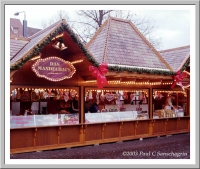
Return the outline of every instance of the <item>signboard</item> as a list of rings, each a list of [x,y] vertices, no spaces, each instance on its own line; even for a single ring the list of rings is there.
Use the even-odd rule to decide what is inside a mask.
[[[76,114],[59,114],[58,117],[59,124],[79,124],[79,117],[78,113],[74,113]]]
[[[76,70],[72,64],[68,61],[66,61],[60,58],[56,57],[50,57],[43,59],[39,59],[33,64],[32,69],[36,74],[39,77],[41,77],[51,81],[59,81],[70,78],[72,77]]]
[[[10,127],[13,128],[21,127],[30,126],[35,126],[35,120],[34,116],[10,116]]]

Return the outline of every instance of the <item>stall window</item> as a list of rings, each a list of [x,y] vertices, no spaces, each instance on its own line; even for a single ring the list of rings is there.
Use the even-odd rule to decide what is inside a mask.
[[[157,118],[174,117],[179,117],[183,116],[187,114],[186,112],[187,100],[187,96],[186,92],[180,91],[176,91],[158,90],[154,89],[153,92],[153,118]]]
[[[78,124],[80,115],[79,106],[80,108],[79,101],[79,88],[71,88],[67,89],[61,88],[33,88],[15,88],[11,93],[11,114],[10,120],[11,128],[20,127],[48,125],[73,124]],[[21,117],[14,117],[19,116]]]
[[[92,88],[85,88],[85,121],[86,123],[95,122],[116,121],[130,120],[143,119],[148,119],[149,117],[149,111],[148,100],[149,94],[148,89],[112,89],[114,88],[103,90],[99,90]]]

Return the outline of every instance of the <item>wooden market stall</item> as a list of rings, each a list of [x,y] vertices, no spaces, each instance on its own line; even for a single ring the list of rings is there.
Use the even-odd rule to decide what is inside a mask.
[[[85,47],[64,20],[58,22],[45,29],[40,31],[28,38],[11,37],[10,82],[10,125],[10,153],[16,153],[71,147],[111,142],[116,142],[126,140],[188,132],[190,131],[190,104],[189,71],[190,55],[189,46],[170,50],[157,52],[132,23],[125,20],[114,18],[109,18],[96,33],[89,43]],[[170,94],[174,94],[175,98],[172,102],[176,109],[165,110],[166,100]],[[178,57],[175,64],[170,61]]]

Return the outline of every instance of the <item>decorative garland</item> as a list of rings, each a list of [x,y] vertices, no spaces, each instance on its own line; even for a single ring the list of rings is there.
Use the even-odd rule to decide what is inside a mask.
[[[146,73],[151,74],[166,75],[175,75],[176,73],[177,72],[170,71],[158,70],[154,69],[150,69],[136,68],[121,67],[119,66],[108,66],[108,69],[111,71],[115,71],[122,72],[127,71],[131,73],[137,73],[141,74]]]
[[[30,54],[26,57],[21,59],[14,65],[10,67],[10,72],[17,70],[33,57],[40,53],[43,48],[47,45],[50,44],[53,38],[58,35],[64,31],[67,31],[70,35],[73,40],[78,46],[87,58],[95,67],[99,67],[100,65],[88,51],[83,44],[77,37],[68,25],[62,23],[60,27],[58,28],[44,40],[41,44],[37,44],[37,45]],[[140,74],[145,73],[151,74],[166,75],[175,75],[176,73],[177,72],[169,71],[157,70],[153,70],[138,68],[132,68],[116,66],[108,66],[108,70],[112,71],[116,71],[120,72],[127,71],[131,73],[136,72]],[[181,71],[185,70],[188,66],[190,62],[190,60],[188,59],[181,69]]]
[[[190,56],[186,61],[185,63],[180,70],[182,72],[188,68],[190,63]]]

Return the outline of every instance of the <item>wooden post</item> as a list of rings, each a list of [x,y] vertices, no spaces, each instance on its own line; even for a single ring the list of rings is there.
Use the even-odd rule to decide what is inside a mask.
[[[37,132],[37,128],[35,128],[34,133],[34,141],[33,139],[34,143],[34,148],[36,145],[36,138]]]
[[[152,113],[153,107],[152,108],[153,105],[153,98],[152,100],[153,96],[153,92],[152,89],[153,91],[152,87],[150,87],[149,92],[149,118],[152,119],[153,117],[153,111]]]
[[[102,126],[102,141],[104,138],[104,133],[106,125],[106,123],[103,123]]]
[[[84,143],[85,141],[85,130],[87,127],[87,125],[81,125],[80,128],[79,137],[79,141],[80,143]]]
[[[59,126],[58,129],[58,144],[60,144],[60,134],[61,126]]]
[[[167,127],[168,123],[167,125],[168,119],[168,117],[165,121],[165,134],[167,131]]]
[[[137,134],[137,127],[138,121],[135,121],[135,130],[134,133],[136,137]]]
[[[187,99],[186,112],[186,116],[190,116],[190,90],[186,90],[187,92]]]
[[[84,88],[82,85],[80,89],[81,90],[80,93],[81,102],[80,100],[81,104],[81,118],[80,116],[81,120],[80,123],[81,121],[81,124],[85,123],[85,118],[84,105],[85,97]]]
[[[153,128],[155,120],[151,120],[150,122],[149,120],[149,135],[153,135]]]
[[[123,122],[122,122],[120,123],[119,124],[119,137],[121,141],[121,133]]]

